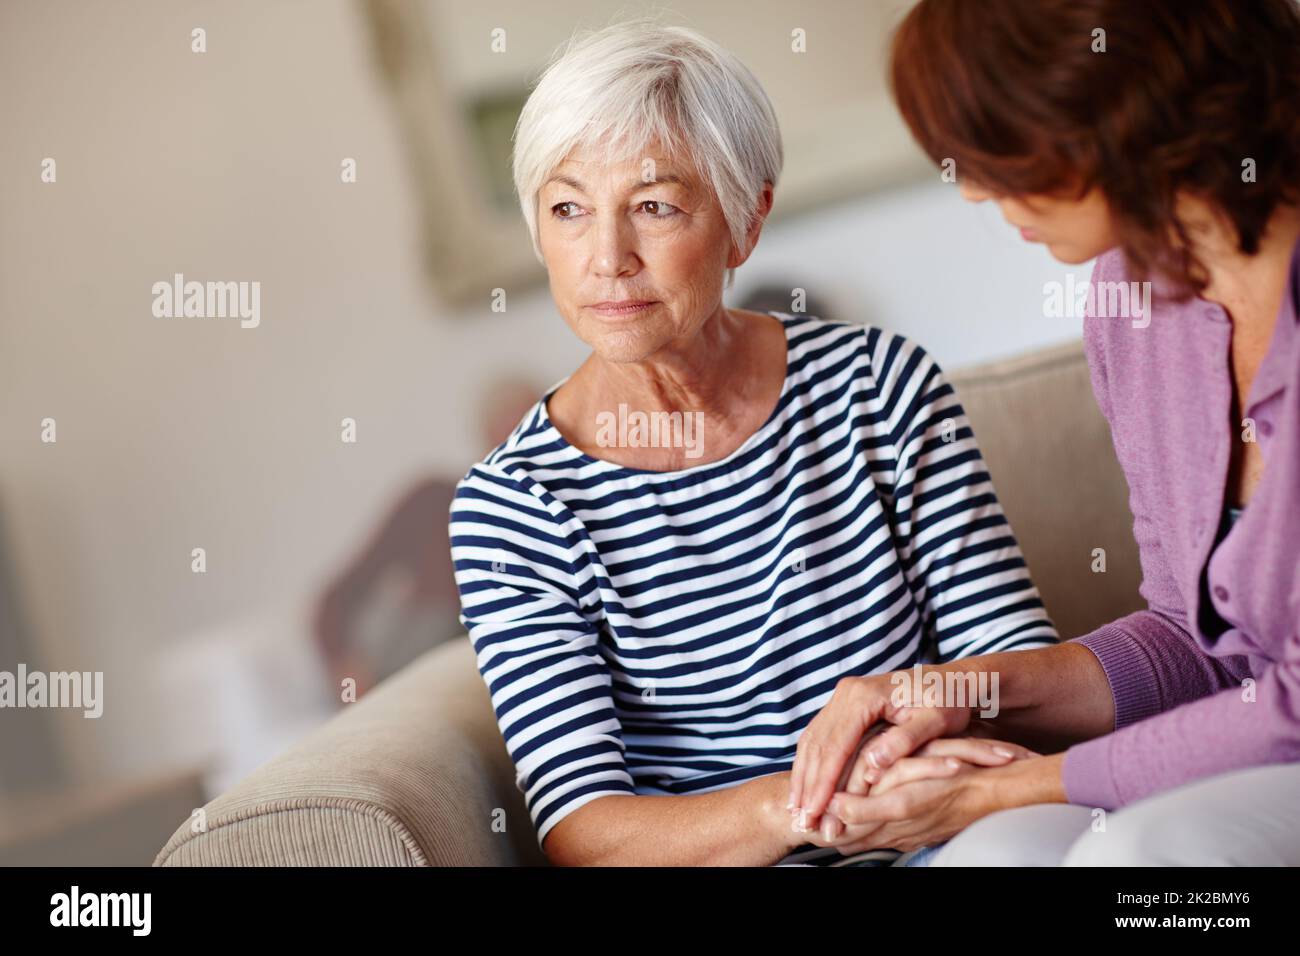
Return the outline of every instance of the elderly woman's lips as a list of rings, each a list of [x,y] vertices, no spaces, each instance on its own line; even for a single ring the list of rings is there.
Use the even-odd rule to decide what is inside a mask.
[[[589,307],[594,311],[605,316],[622,316],[633,315],[644,311],[657,304],[653,301],[639,300],[625,300],[618,302],[604,302],[595,304]]]

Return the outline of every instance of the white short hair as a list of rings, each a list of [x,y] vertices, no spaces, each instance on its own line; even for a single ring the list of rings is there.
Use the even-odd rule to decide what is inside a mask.
[[[765,182],[775,186],[783,164],[783,149],[775,111],[757,79],[733,54],[689,28],[661,24],[652,19],[637,19],[574,35],[547,67],[523,108],[514,133],[513,176],[518,197],[539,261],[538,196],[542,186],[575,147],[604,143],[622,152],[611,162],[639,157],[654,140],[688,159],[716,193],[735,246],[742,248]]]

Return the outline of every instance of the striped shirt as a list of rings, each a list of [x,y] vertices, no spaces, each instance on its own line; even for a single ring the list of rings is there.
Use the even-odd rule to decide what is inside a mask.
[[[843,677],[892,671],[925,662],[1049,644],[1057,639],[1001,508],[962,409],[933,359],[905,338],[877,328],[772,312],[786,329],[787,372],[777,405],[766,423],[722,460],[670,472],[644,471],[593,458],[566,442],[547,415],[548,391],[502,444],[461,479],[451,510],[451,550],[467,628],[540,843],[563,817],[603,795],[702,793],[791,768],[798,736]],[[848,858],[807,844],[782,861],[828,864],[891,860],[894,850]]]

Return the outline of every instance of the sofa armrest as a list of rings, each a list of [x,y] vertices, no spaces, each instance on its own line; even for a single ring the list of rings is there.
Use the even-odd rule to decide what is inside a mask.
[[[468,639],[461,637],[436,647],[350,705],[330,721],[205,806],[201,828],[193,817],[181,824],[154,860],[157,866],[348,865],[517,865],[546,863],[537,842]]]

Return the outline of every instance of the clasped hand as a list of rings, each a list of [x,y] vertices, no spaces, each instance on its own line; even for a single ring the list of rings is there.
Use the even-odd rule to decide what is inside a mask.
[[[992,809],[986,788],[977,786],[981,768],[994,768],[1039,755],[1019,745],[989,738],[986,726],[973,721],[970,707],[912,707],[899,699],[886,675],[841,680],[828,702],[802,733],[790,777],[789,810],[793,832],[803,834],[805,843],[834,848],[845,855],[876,848],[908,850],[946,840]]]

